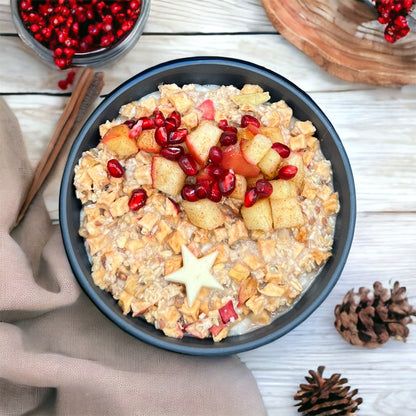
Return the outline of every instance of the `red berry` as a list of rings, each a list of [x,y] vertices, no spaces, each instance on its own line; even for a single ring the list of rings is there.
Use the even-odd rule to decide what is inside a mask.
[[[169,116],[169,118],[171,118],[175,120],[176,128],[177,130],[180,127],[181,123],[181,116],[179,112],[177,111],[173,111]]]
[[[153,119],[149,117],[143,117],[139,119],[142,120],[142,128],[143,130],[152,129],[155,127],[155,123]]]
[[[164,126],[165,122],[165,118],[162,112],[157,108],[156,108],[154,112],[154,121],[156,126],[159,127]]]
[[[181,195],[183,199],[188,201],[193,202],[197,201],[199,199],[196,193],[196,189],[195,185],[191,184],[185,184],[182,189],[181,194]]]
[[[119,178],[123,176],[124,172],[124,170],[119,161],[115,159],[110,159],[107,163],[107,168],[108,172],[112,177]]]
[[[237,135],[235,132],[231,131],[224,131],[221,135],[219,141],[221,145],[226,147],[232,145],[236,144],[238,140]]]
[[[185,128],[181,129],[179,129],[175,131],[171,132],[168,139],[169,145],[174,145],[182,143],[185,141],[188,134],[188,130]]]
[[[210,176],[215,179],[219,179],[222,175],[223,174],[223,170],[220,166],[212,164],[208,164],[205,168],[205,172]]]
[[[218,186],[220,191],[222,195],[227,196],[228,196],[234,191],[236,183],[236,178],[234,173],[232,170],[228,170],[223,173],[223,174],[218,181]]]
[[[269,197],[272,193],[273,191],[273,187],[271,183],[264,179],[260,179],[256,181],[255,188],[257,192],[259,198],[265,198]]]
[[[223,154],[221,148],[217,146],[212,146],[209,151],[209,160],[213,163],[217,165],[219,165],[222,160],[223,156]]]
[[[147,200],[147,195],[145,190],[141,188],[138,188],[133,191],[131,195],[130,199],[128,203],[129,208],[133,211],[137,211],[139,209],[144,206]]]
[[[254,205],[258,198],[258,194],[256,188],[252,187],[246,191],[246,192],[244,200],[244,206],[246,207],[250,207]]]
[[[208,199],[209,199],[214,202],[220,202],[222,198],[222,194],[219,188],[218,182],[214,182],[211,187],[208,194]]]
[[[184,148],[179,146],[168,146],[170,147],[165,147],[161,149],[160,154],[162,156],[169,160],[176,161],[180,159],[183,154],[184,156]]]
[[[211,187],[211,182],[208,180],[201,180],[196,183],[196,193],[199,199],[202,199],[207,197],[210,191]]]
[[[197,164],[193,157],[189,154],[184,154],[184,155],[180,157],[178,161],[179,165],[187,176],[192,176],[196,175],[198,171]]]
[[[127,120],[123,123],[129,127],[129,129],[132,129],[137,122],[137,120],[133,119],[129,119]]]
[[[218,122],[218,127],[223,130],[228,126],[228,121],[225,119],[223,119]]]
[[[286,145],[282,143],[278,142],[276,142],[272,144],[271,148],[278,152],[281,157],[283,158],[287,158],[290,154],[290,148]]]
[[[285,180],[289,180],[295,177],[297,173],[298,169],[296,166],[292,165],[288,165],[281,167],[278,172],[278,178],[281,179]]]
[[[176,126],[176,120],[174,118],[170,117],[167,117],[165,121],[165,126],[168,132],[168,133],[173,132],[175,131],[177,127]]]
[[[243,115],[241,119],[241,127],[247,127],[248,125],[252,125],[258,128],[260,127],[260,123],[258,119],[253,116],[249,115]]]
[[[168,134],[167,130],[165,126],[160,126],[156,128],[155,133],[155,139],[158,144],[162,147],[166,147],[168,144]]]

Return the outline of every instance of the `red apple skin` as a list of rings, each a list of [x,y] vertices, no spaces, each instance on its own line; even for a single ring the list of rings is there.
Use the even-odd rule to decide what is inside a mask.
[[[232,145],[234,146],[229,146],[223,150],[223,158],[220,165],[224,169],[231,169],[237,174],[243,175],[247,178],[253,178],[259,175],[260,171],[257,165],[254,165],[250,163],[245,159],[240,150],[239,145]]]
[[[200,166],[204,166],[205,165],[205,161],[204,160],[201,156],[197,150],[194,146],[192,142],[192,141],[187,138],[186,138],[185,142],[190,154]]]

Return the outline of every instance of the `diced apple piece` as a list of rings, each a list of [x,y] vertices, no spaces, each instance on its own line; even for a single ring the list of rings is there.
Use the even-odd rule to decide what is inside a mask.
[[[249,298],[253,296],[257,293],[258,285],[258,281],[252,277],[250,277],[252,276],[248,277],[241,283],[238,294],[238,306],[240,306],[244,304]]]
[[[203,199],[193,202],[184,200],[182,203],[182,207],[187,215],[190,222],[194,225],[201,228],[211,230],[223,225],[225,220],[225,216],[219,207],[218,204],[208,199]]]
[[[200,165],[205,166],[209,156],[209,150],[218,143],[220,137],[223,131],[219,128],[212,122],[207,120],[203,120],[196,129],[189,133],[186,139],[186,144],[191,154],[194,158]]]
[[[252,131],[250,131],[247,127],[245,128],[238,128],[237,135],[238,140],[250,140],[254,138],[255,134],[257,134],[258,132],[254,134]]]
[[[301,190],[305,176],[305,167],[303,159],[302,154],[297,152],[291,152],[288,158],[286,158],[282,164],[282,166],[287,165],[293,165],[297,167],[298,169],[296,176],[292,179],[289,180],[295,184],[299,190],[300,188]]]
[[[242,140],[240,144],[241,150],[241,154],[242,152],[244,158],[250,163],[255,165],[260,162],[260,161],[265,155],[271,147],[272,143],[270,139],[265,136],[261,134],[257,134],[252,140]]]
[[[117,154],[121,158],[130,156],[135,154],[139,151],[135,140],[128,137],[130,130],[128,126],[124,124],[120,124],[112,127],[106,132],[101,141],[109,150]]]
[[[268,198],[264,198],[257,201],[253,206],[249,207],[242,206],[241,210],[241,214],[247,229],[252,230],[257,230],[268,231],[272,230],[273,226],[272,212],[271,210],[270,203]]]
[[[247,178],[247,186],[250,187],[254,187],[256,185],[257,181],[261,179],[265,179],[263,174],[261,172],[255,177],[251,178]]]
[[[228,196],[239,200],[244,200],[245,195],[247,188],[247,181],[245,177],[241,175],[237,174],[235,176],[235,186],[234,191]]]
[[[181,190],[185,183],[186,176],[185,174],[177,162],[166,159],[160,156],[154,156],[152,159],[151,171],[152,183],[153,187],[169,195],[174,196],[180,194]]]
[[[271,195],[270,196],[271,199],[285,199],[293,197],[296,197],[298,194],[297,188],[295,184],[290,180],[289,181],[285,180],[277,179],[279,180],[274,180],[270,181],[270,182],[273,187],[273,191]]]
[[[150,129],[148,130],[143,130],[137,139],[137,145],[139,149],[152,153],[160,153],[161,147],[156,141],[155,138],[155,129]]]
[[[273,225],[274,229],[293,228],[298,228],[304,224],[304,219],[302,210],[295,196],[290,198],[282,199],[270,199],[270,202],[273,219]]]
[[[282,158],[276,150],[271,148],[267,152],[258,164],[259,167],[266,179],[272,179],[276,177],[278,168],[281,162]]]
[[[281,131],[279,127],[269,127],[261,126],[259,129],[259,133],[264,135],[269,138],[272,142],[272,143],[279,142],[284,142],[283,136]]]
[[[227,146],[223,151],[223,158],[220,165],[224,169],[231,169],[237,174],[243,175],[247,178],[259,176],[260,170],[257,165],[254,165],[246,161],[242,154],[240,150],[239,145],[234,145],[232,146]]]
[[[267,92],[259,92],[255,93],[249,93],[237,95],[234,95],[230,97],[235,104],[240,106],[244,104],[248,104],[257,105],[267,102],[270,98],[270,94]]]

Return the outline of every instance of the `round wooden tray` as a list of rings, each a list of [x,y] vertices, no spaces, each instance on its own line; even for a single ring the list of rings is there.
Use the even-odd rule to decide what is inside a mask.
[[[359,82],[377,85],[393,85],[416,84],[416,32],[410,32],[407,36],[392,44],[387,42],[384,38],[384,26],[378,23],[376,11],[364,3],[356,0],[262,0],[265,9],[274,27],[290,42],[306,54],[329,73],[342,79],[353,82]]]

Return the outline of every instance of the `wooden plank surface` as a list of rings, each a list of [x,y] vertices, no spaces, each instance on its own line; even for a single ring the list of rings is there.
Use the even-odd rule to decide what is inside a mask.
[[[270,416],[296,416],[293,396],[309,370],[325,364],[327,376],[337,371],[349,379],[349,385],[359,389],[359,395],[365,400],[356,416],[414,416],[416,412],[416,324],[410,325],[410,335],[406,343],[391,340],[377,351],[349,346],[333,328],[333,311],[348,289],[369,286],[377,279],[388,286],[396,280],[407,286],[410,302],[416,306],[416,177],[416,85],[384,88],[343,81],[329,74],[277,33],[269,21],[260,0],[251,0],[244,2],[214,0],[208,3],[198,1],[154,0],[145,34],[131,52],[117,63],[103,68],[106,83],[103,96],[124,80],[150,66],[166,60],[192,55],[222,55],[249,60],[278,72],[309,93],[328,116],[341,138],[349,156],[356,182],[358,216],[353,246],[340,280],[329,296],[313,315],[286,336],[266,346],[239,355],[256,378]],[[8,0],[0,0],[0,92],[19,118],[32,166],[39,160],[69,95],[57,89],[57,81],[65,75],[41,63],[22,45],[11,24]],[[57,219],[59,181],[48,183],[44,196],[52,218]]]

